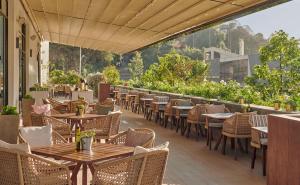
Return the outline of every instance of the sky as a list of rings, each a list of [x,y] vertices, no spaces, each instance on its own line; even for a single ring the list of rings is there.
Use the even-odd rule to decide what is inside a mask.
[[[237,19],[242,25],[249,25],[251,29],[252,29],[254,33],[263,33],[264,37],[268,38],[272,33],[281,29],[288,33],[289,35],[294,37],[300,40],[300,0],[294,0],[289,2],[288,2],[253,14]]]

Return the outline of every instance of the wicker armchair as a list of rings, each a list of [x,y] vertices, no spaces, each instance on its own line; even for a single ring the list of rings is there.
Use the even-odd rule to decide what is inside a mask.
[[[70,86],[69,85],[65,85],[64,88],[64,93],[65,97],[67,97],[71,98],[72,90]]]
[[[171,118],[171,128],[173,128],[173,124],[175,123],[175,117],[176,111],[171,107],[175,106],[176,102],[181,100],[179,99],[171,99],[165,107],[164,114],[164,122],[165,128],[168,126],[169,118]]]
[[[150,148],[153,147],[155,138],[155,132],[153,130],[145,128],[137,128],[133,131],[140,133],[138,134],[143,134],[148,137],[149,134],[151,134],[151,137],[147,141],[140,145],[138,145],[146,148]],[[128,135],[128,131],[126,131],[118,134],[109,141],[107,142],[113,144],[117,144],[126,145],[126,140]]]
[[[182,131],[183,129],[184,131],[184,121],[187,117],[188,113],[188,110],[180,110],[182,111],[176,110],[175,113],[176,127],[176,131],[177,133],[180,127]],[[190,101],[192,100],[179,99],[179,100],[175,102],[175,106],[191,106],[194,104]],[[183,136],[183,131],[182,134]]]
[[[151,106],[151,102],[147,101],[143,101],[142,104],[142,112],[144,113],[144,117],[147,118],[149,110]],[[143,97],[146,98],[151,98],[149,99],[153,98],[152,99],[157,95],[153,94],[147,94]]]
[[[48,100],[50,103],[52,107],[52,109],[53,109],[59,112],[60,113],[64,113],[68,111],[68,105],[62,103],[52,98],[49,98]]]
[[[84,105],[87,109],[88,107],[88,102],[84,100],[76,100],[74,101],[70,101],[69,104],[69,113],[76,113],[77,109],[77,106],[80,105]]]
[[[95,164],[94,167],[95,171],[93,176],[93,180],[92,185],[101,184],[113,184],[148,185],[161,185],[165,170],[168,156],[168,151],[162,150],[154,151],[148,153],[144,153],[125,158],[113,160],[101,163]]]
[[[195,127],[196,133],[198,138],[201,132],[202,136],[204,135],[202,130],[202,126],[206,125],[205,124],[205,118],[201,115],[205,113],[206,113],[206,104],[197,104],[196,106],[191,109],[188,113],[187,120],[187,137],[189,137],[191,130],[192,125],[196,126]]]
[[[50,116],[45,116],[45,123],[50,124],[52,125],[52,129],[62,136],[64,138],[70,141],[72,141],[72,137],[71,133],[72,135],[71,129],[69,124],[63,121]]]
[[[159,114],[159,107],[155,105],[157,104],[153,104],[153,102],[167,102],[169,101],[169,97],[167,96],[154,96],[153,99],[152,104],[151,102],[150,106],[148,110],[147,117],[148,120],[151,120],[153,113],[157,114],[155,116],[155,121],[157,121]]]
[[[70,142],[72,138],[71,133],[71,129],[69,124],[61,120],[54,118],[50,116],[47,116],[43,114],[39,114],[33,113],[31,115],[32,122],[32,126],[44,126],[48,124],[50,124],[52,125],[52,129],[59,133],[62,136],[68,140],[70,140]]]
[[[233,158],[237,159],[237,150],[239,144],[241,149],[242,149],[242,147],[241,143],[237,141],[241,139],[246,139],[245,145],[246,143],[246,153],[248,150],[248,141],[251,137],[251,131],[250,116],[254,114],[255,113],[235,113],[235,115],[230,118],[226,119],[223,124],[222,136],[223,138],[223,153],[225,156],[226,143],[227,137],[232,138],[234,139],[235,147],[235,157]]]
[[[7,185],[40,184],[49,184],[62,185],[71,184],[70,173],[67,166],[54,162],[38,156],[15,150],[9,149],[0,148],[0,167],[1,171],[0,178],[0,185]]]
[[[83,126],[85,130],[95,130],[96,133],[95,138],[97,141],[101,141],[101,139],[105,139],[107,141],[117,135],[119,131],[120,122],[120,118],[122,113],[118,112],[114,112],[114,113],[97,118],[90,122],[83,123]]]
[[[268,142],[267,135],[260,132],[256,130],[252,129],[251,132],[251,145],[253,148],[253,154],[251,164],[251,169],[254,169],[255,164],[256,156],[257,149],[262,149],[263,155],[262,154],[263,174],[265,177],[266,173],[266,163],[267,145]],[[252,127],[267,127],[268,125],[268,116],[266,115],[251,115],[250,118],[250,122]]]
[[[140,103],[143,103],[139,100],[142,98],[146,96],[148,94],[144,93],[138,93],[138,94],[135,98],[133,106],[133,112],[137,113],[139,114],[141,109],[143,105]]]
[[[152,110],[155,115],[155,122],[159,121],[157,120],[162,120],[164,116],[164,106],[161,106],[156,104],[152,104],[152,109],[154,110]],[[158,96],[156,100],[155,98],[153,102],[167,102],[169,101],[169,97],[167,96]]]

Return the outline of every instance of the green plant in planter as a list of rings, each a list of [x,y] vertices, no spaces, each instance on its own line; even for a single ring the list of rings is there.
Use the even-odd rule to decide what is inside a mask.
[[[96,135],[95,131],[91,130],[87,131],[82,131],[80,134],[80,138],[87,138],[94,137]]]
[[[0,114],[5,115],[19,115],[18,111],[17,113],[17,108],[13,106],[4,106],[2,110],[2,113]]]
[[[25,99],[34,99],[31,95],[27,94],[22,98]]]

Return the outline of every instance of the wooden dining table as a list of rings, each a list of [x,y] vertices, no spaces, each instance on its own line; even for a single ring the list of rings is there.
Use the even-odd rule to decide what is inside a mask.
[[[260,132],[266,134],[268,134],[268,127],[252,127],[252,129]]]
[[[87,169],[88,167],[93,175],[94,173],[93,163],[113,158],[129,156],[133,154],[134,147],[129,147],[121,145],[108,144],[98,143],[92,143],[92,151],[83,150],[77,151],[74,143],[66,143],[60,144],[44,147],[32,148],[31,152],[35,154],[53,158],[59,160],[63,160],[77,163],[74,169],[73,167],[71,179],[73,184],[77,184],[77,180],[78,172],[82,166],[82,185],[88,185],[87,176]]]
[[[222,121],[223,122],[227,119],[233,116],[235,114],[233,113],[213,113],[209,114],[210,113],[206,114],[201,114],[206,117],[206,125],[208,125],[209,121],[209,119],[213,119]],[[207,139],[207,144],[209,145],[209,149],[211,150],[212,140],[212,132],[208,126]],[[218,139],[216,144],[214,148],[216,150],[217,150],[219,146],[222,139],[222,134]]]

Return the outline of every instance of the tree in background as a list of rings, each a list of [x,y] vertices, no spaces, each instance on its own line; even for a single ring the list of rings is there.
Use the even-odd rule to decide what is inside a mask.
[[[159,58],[159,64],[152,64],[148,70],[145,73],[142,78],[142,83],[146,86],[155,86],[161,83],[167,86],[177,86],[200,82],[204,80],[207,69],[207,65],[203,62],[198,60],[193,60],[186,56],[180,54],[175,51],[177,50],[173,50],[164,56]]]
[[[254,72],[252,76],[246,79],[246,82],[250,85],[254,87],[257,91],[262,93],[264,99],[275,98],[281,95],[286,94],[290,95],[299,93],[300,73],[300,53],[299,42],[295,38],[291,37],[286,33],[281,30],[274,33],[267,44],[260,48],[260,55],[261,65],[255,66]],[[273,65],[277,63],[277,67]]]
[[[120,81],[120,74],[118,70],[115,66],[108,66],[106,67],[105,67],[102,73],[103,73],[103,76],[106,82],[110,84],[115,85],[119,83]]]
[[[76,72],[77,71],[71,70],[66,73],[64,71],[60,70],[54,70],[50,72],[50,82],[53,84],[66,84],[75,85],[79,83],[81,78],[81,76]]]
[[[144,70],[143,60],[140,52],[135,52],[135,54],[133,58],[131,59],[129,65],[128,63],[129,70],[131,77],[132,80],[135,81],[139,80],[143,74]]]

